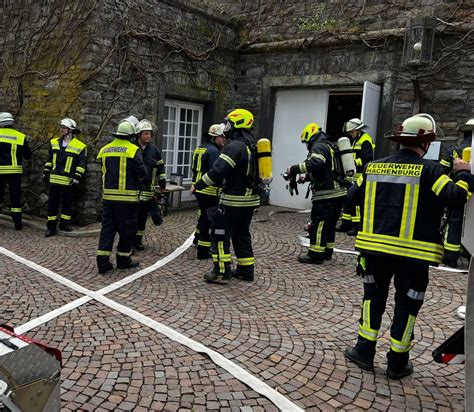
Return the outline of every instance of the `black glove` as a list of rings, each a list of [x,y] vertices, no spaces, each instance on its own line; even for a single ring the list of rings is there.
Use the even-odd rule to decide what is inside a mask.
[[[293,196],[293,192],[297,194],[295,195],[299,195],[298,188],[298,184],[296,178],[291,178],[288,185],[289,187],[290,195]]]

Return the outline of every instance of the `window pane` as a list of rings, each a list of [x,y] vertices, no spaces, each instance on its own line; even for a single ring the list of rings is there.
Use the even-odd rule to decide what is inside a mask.
[[[192,129],[192,136],[197,137],[198,133],[198,124],[193,124]]]
[[[165,104],[164,113],[164,117],[165,119],[169,119],[169,108],[170,110],[169,106],[166,106]]]
[[[178,150],[182,151],[183,149],[184,151],[184,139],[182,138],[179,139]]]
[[[169,123],[168,130],[168,134],[173,135],[175,135],[175,122],[171,122],[173,123]]]
[[[188,165],[189,163],[190,165],[190,157],[191,153],[188,151],[189,152],[185,152],[184,157],[184,164]]]
[[[179,152],[178,155],[178,165],[184,164],[183,163],[183,152]]]
[[[185,134],[185,123],[180,122],[179,131],[179,136],[184,136]]]
[[[192,122],[192,110],[190,109],[187,110],[187,114],[186,121],[188,122]]]
[[[187,138],[189,139],[185,139],[185,150],[189,151],[190,149],[190,140],[192,139]]]
[[[175,141],[174,136],[169,136],[168,139],[167,150],[173,151],[174,149]]]
[[[180,111],[180,122],[184,122],[186,119],[186,110],[185,108],[181,108]]]
[[[197,139],[192,139],[191,146],[191,150],[194,151],[196,149],[197,145]]]
[[[196,123],[198,122],[198,112],[199,114],[198,110],[193,110],[193,122]]]
[[[184,176],[185,178],[189,178],[191,177],[190,172],[190,168],[189,166],[185,166],[184,169]]]
[[[191,136],[191,124],[186,124],[186,136]]]

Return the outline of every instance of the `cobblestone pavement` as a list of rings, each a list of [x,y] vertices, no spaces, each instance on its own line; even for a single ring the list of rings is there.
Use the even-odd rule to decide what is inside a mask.
[[[362,281],[355,276],[355,255],[335,253],[333,260],[320,266],[298,264],[295,257],[306,250],[296,242],[308,215],[299,213],[277,213],[267,218],[275,209],[266,207],[260,209],[252,228],[257,263],[256,282],[250,283],[234,280],[226,286],[206,284],[201,275],[210,268],[210,261],[196,261],[193,247],[162,267],[109,293],[106,297],[174,330],[219,353],[277,391],[300,408],[307,410],[463,410],[464,371],[462,366],[433,364],[431,352],[463,324],[455,315],[456,308],[464,302],[468,275],[432,269],[429,289],[415,328],[416,342],[412,352],[416,372],[410,377],[393,381],[385,377],[385,354],[389,346],[388,326],[393,312],[392,304],[388,305],[378,349],[375,373],[365,372],[345,360],[343,351],[355,341],[362,294]],[[278,410],[274,403],[228,372],[207,356],[177,342],[139,321],[119,312],[99,301],[93,299],[26,332],[27,336],[48,342],[62,351],[64,362],[61,397],[63,410],[203,410],[267,411]],[[115,271],[109,276],[98,275],[95,267],[96,238],[43,237],[43,233],[29,228],[17,232],[3,224],[0,228],[0,245],[17,254],[94,292],[138,271],[136,270]],[[0,254],[0,288],[3,322],[18,327],[84,295],[7,256]],[[136,256],[144,269],[178,248],[192,234],[195,223],[195,212],[188,210],[170,214],[159,229],[149,226],[145,241],[147,249]],[[338,233],[337,248],[353,250],[353,238]]]

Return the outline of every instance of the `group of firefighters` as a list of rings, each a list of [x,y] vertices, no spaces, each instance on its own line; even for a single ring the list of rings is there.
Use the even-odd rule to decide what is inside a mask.
[[[460,252],[460,224],[464,205],[474,189],[474,180],[469,163],[460,159],[460,150],[457,146],[440,163],[422,158],[436,137],[436,121],[429,114],[418,114],[407,119],[389,138],[402,146],[398,153],[374,161],[374,144],[360,119],[350,119],[343,128],[352,137],[352,148],[356,169],[350,185],[335,174],[336,152],[330,138],[317,123],[309,123],[301,132],[301,142],[307,146],[308,156],[303,162],[287,167],[288,176],[310,184],[312,192],[311,223],[309,227],[310,246],[306,254],[298,257],[299,263],[320,264],[332,258],[337,230],[356,236],[355,248],[360,252],[357,270],[363,277],[364,292],[357,344],[346,349],[345,356],[363,369],[372,370],[377,340],[392,277],[395,285],[395,312],[391,328],[390,350],[387,355],[387,375],[395,380],[411,374],[414,369],[409,357],[416,317],[422,305],[428,282],[428,265],[438,265],[443,259],[454,267]],[[200,211],[195,238],[198,259],[212,258],[213,268],[203,276],[207,282],[227,284],[233,277],[253,282],[255,263],[249,225],[260,202],[255,146],[257,141],[252,133],[254,116],[247,109],[234,109],[221,123],[210,126],[208,136],[194,152],[192,163],[193,177],[191,191],[196,197]],[[148,215],[152,207],[155,187],[166,188],[166,173],[160,152],[151,141],[153,127],[150,121],[130,117],[119,122],[113,141],[101,148],[97,157],[102,163],[103,204],[102,223],[97,258],[98,272],[103,274],[115,268],[110,260],[115,235],[119,234],[116,256],[117,268],[134,268],[139,264],[131,258],[133,250],[144,250],[142,240]],[[60,229],[69,231],[74,190],[85,174],[86,145],[78,139],[79,130],[73,119],[65,118],[60,122],[61,136],[52,140],[43,176],[49,183],[47,237],[54,235],[61,203]],[[8,113],[0,113],[0,200],[3,200],[5,185],[9,184],[12,218],[16,229],[21,230],[21,186],[22,160],[32,156],[25,136],[13,128],[14,118]],[[446,207],[449,211],[448,228],[458,231],[448,231],[443,243],[439,228]],[[471,145],[473,118],[466,125],[464,146]],[[232,240],[237,265],[233,269],[230,249]],[[336,228],[342,209],[342,225]]]

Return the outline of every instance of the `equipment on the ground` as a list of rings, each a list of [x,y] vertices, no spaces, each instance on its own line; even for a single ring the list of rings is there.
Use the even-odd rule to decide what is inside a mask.
[[[26,411],[60,411],[60,385],[61,353],[56,349],[49,348],[45,345],[14,333],[12,328],[2,325],[0,329],[0,410],[15,412]]]
[[[344,174],[349,177],[353,177],[356,172],[356,167],[352,150],[350,139],[346,137],[341,137],[337,143],[339,149],[338,154],[340,157]]]

